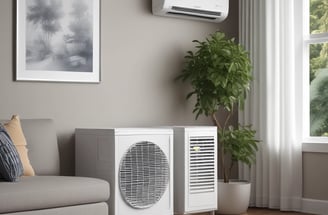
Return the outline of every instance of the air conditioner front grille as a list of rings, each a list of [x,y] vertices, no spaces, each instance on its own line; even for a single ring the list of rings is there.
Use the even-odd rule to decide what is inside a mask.
[[[123,199],[131,206],[138,209],[149,208],[160,200],[166,189],[169,181],[169,164],[166,156],[159,146],[151,142],[144,141],[135,144],[130,147],[122,158],[119,169],[119,186]]]
[[[215,138],[211,136],[193,136],[195,137],[190,137],[189,141],[190,145],[189,152],[189,189],[190,193],[214,192],[216,179],[215,172]]]

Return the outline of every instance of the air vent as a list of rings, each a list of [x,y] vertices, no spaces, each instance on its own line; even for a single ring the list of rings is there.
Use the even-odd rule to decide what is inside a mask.
[[[119,185],[122,196],[129,205],[136,209],[148,208],[152,206],[160,200],[165,191],[169,181],[169,165],[168,160],[160,147],[153,143],[144,141],[135,144],[130,147],[122,158],[119,170]]]
[[[167,12],[167,14],[175,15],[180,16],[198,18],[210,20],[214,20],[217,18],[212,17],[202,16],[200,15],[190,14],[175,12],[169,11],[171,12]]]
[[[199,14],[208,15],[216,16],[220,16],[223,14],[220,12],[212,11],[196,9],[192,8],[188,8],[175,6],[172,6],[172,10],[176,11],[185,12],[195,13]]]
[[[189,189],[190,193],[214,192],[215,186],[216,177],[215,172],[215,138],[210,136],[196,136],[194,137],[190,137],[189,141],[190,141],[189,157],[190,161],[189,166]]]
[[[172,10],[167,14],[186,16],[190,16],[190,17],[206,19],[210,20],[214,20],[217,18],[215,17],[210,17],[213,16],[220,16],[223,14],[220,12],[210,11],[206,10],[202,10],[198,9],[181,7],[177,6],[172,6]],[[210,15],[211,16],[206,16],[206,15]]]

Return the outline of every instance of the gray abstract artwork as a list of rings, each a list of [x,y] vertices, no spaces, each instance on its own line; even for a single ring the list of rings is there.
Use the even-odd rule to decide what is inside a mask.
[[[61,71],[77,72],[92,72],[93,66],[93,0],[26,0],[26,70],[33,70]]]

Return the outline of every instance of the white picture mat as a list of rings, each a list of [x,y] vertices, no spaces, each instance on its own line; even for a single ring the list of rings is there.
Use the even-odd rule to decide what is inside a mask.
[[[16,78],[17,81],[43,81],[66,82],[77,82],[100,83],[100,55],[99,57],[100,51],[99,47],[100,37],[100,31],[99,27],[100,25],[100,21],[99,0],[93,0],[93,26],[93,67],[92,72],[82,72],[58,71],[36,70],[26,70],[26,0],[18,0],[17,3],[17,13],[16,17],[17,21],[16,30]]]

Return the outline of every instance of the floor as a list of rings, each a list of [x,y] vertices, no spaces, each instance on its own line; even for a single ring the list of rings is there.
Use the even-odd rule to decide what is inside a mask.
[[[258,209],[260,208],[251,208],[247,211],[248,212],[242,215],[311,215],[309,214],[293,212],[281,212],[278,210]]]
[[[291,212],[281,212],[278,210],[273,210],[257,208],[252,208],[248,209],[247,213],[241,215],[312,215],[310,214],[303,213]],[[208,215],[211,213],[202,213],[200,214],[193,214],[196,215]]]

